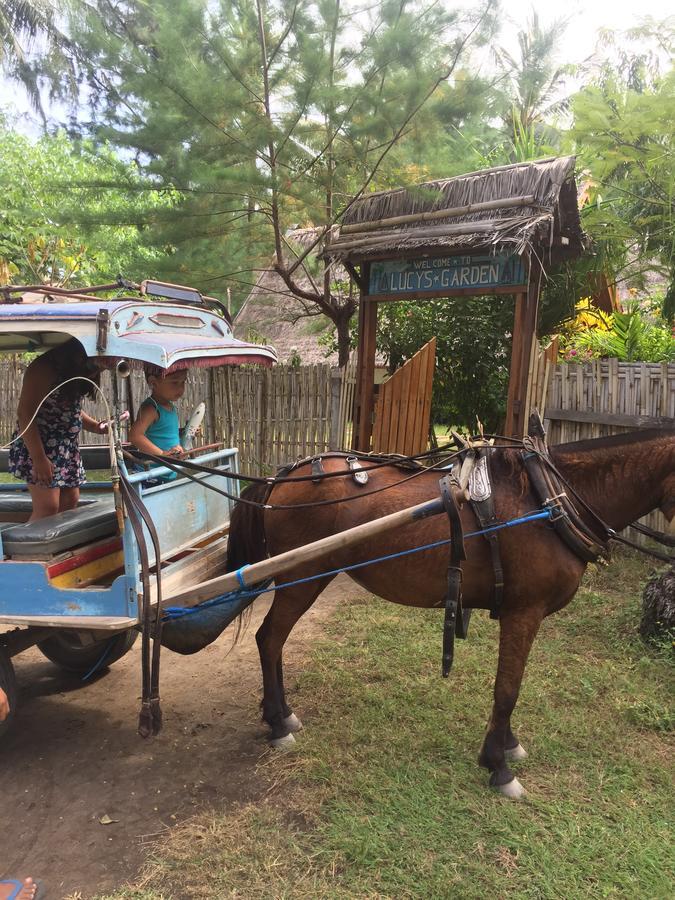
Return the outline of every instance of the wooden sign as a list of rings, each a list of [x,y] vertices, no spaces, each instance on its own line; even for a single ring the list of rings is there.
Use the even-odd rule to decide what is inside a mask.
[[[506,254],[494,255],[480,255],[418,258],[405,260],[385,260],[371,263],[368,295],[372,297],[396,295],[401,298],[406,295],[422,296],[426,293],[432,295],[460,293],[489,293],[492,289],[521,288],[527,284],[526,270],[519,256]]]

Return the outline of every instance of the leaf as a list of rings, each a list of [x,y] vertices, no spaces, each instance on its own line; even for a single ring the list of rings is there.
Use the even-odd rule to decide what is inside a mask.
[[[104,814],[103,816],[99,817],[99,823],[103,825],[108,825],[113,824],[118,822],[120,820],[111,818],[108,814]]]

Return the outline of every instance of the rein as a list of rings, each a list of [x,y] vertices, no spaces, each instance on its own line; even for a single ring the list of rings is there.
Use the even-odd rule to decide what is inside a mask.
[[[293,471],[301,466],[323,458],[357,458],[363,460],[377,460],[369,465],[361,466],[360,471],[367,472],[393,466],[405,468],[407,464],[412,464],[422,459],[437,455],[444,455],[444,459],[429,466],[419,466],[421,471],[433,471],[445,465],[448,461],[458,457],[463,450],[458,450],[445,454],[445,449],[457,445],[449,444],[441,448],[410,456],[393,455],[385,457],[379,457],[354,451],[332,451],[298,461],[279,470],[283,472]],[[327,479],[339,477],[351,477],[353,472],[348,468],[347,471],[313,473],[309,475],[290,478],[285,476],[259,476],[230,472],[225,477],[238,481],[273,485],[279,484],[311,481],[315,483]],[[125,449],[124,453],[138,460],[146,459],[167,466],[166,457],[134,449],[130,451]],[[191,461],[176,458],[171,460],[173,464],[195,471],[213,474],[214,470]]]
[[[662,553],[658,551],[646,548],[628,538],[622,536],[610,529],[610,538],[613,540],[637,550],[646,555],[671,565],[675,564],[675,556]],[[637,523],[632,523],[630,527],[635,528]]]
[[[461,449],[430,466],[414,465],[420,457],[402,457],[379,459],[369,466],[360,466],[354,454],[341,453],[327,454],[294,463],[272,478],[243,476],[183,460],[139,452],[136,456],[163,466],[232,500],[264,511],[318,508],[374,495],[406,483],[429,471],[447,470],[449,458],[457,463],[439,479],[441,503],[449,522],[450,534],[448,538],[270,587],[267,583],[248,588],[241,574],[245,566],[236,572],[241,588],[190,607],[172,607],[162,611],[159,539],[151,518],[140,497],[124,477],[121,484],[127,514],[139,548],[142,589],[142,703],[138,732],[145,737],[160,732],[162,719],[159,692],[159,669],[163,622],[182,618],[234,600],[250,602],[266,590],[278,590],[435,548],[450,545],[443,631],[442,675],[447,678],[453,663],[455,637],[466,638],[471,610],[462,608],[462,563],[466,558],[464,538],[481,536],[489,543],[494,580],[490,617],[500,618],[504,582],[497,531],[533,521],[547,521],[565,545],[585,562],[599,559],[613,539],[670,564],[673,558],[642,547],[615,533],[576,491],[550,459],[541,424],[534,421],[527,439],[509,441],[518,454],[535,496],[539,497],[540,509],[507,521],[496,520],[490,460],[494,451],[506,448],[482,439],[467,442]],[[360,490],[346,497],[295,504],[268,504],[275,485],[296,482],[319,482],[328,477],[352,477],[357,484],[366,484],[367,478],[356,478],[363,472],[394,466],[414,470],[395,482],[369,490]],[[205,482],[198,474],[252,481],[266,486],[263,502],[248,500]],[[150,567],[144,524],[154,547],[157,564],[157,604],[153,614],[150,589]],[[467,502],[479,523],[479,529],[464,536],[460,508]],[[325,458],[341,458],[347,465],[343,471],[324,472],[321,462]],[[311,463],[311,475],[288,478],[288,473]],[[639,526],[650,538],[657,533]],[[581,519],[579,508],[590,518]]]
[[[312,508],[334,505],[364,498],[396,487],[422,475],[442,468],[440,463],[433,466],[418,468],[410,475],[391,484],[361,492],[347,497],[296,504],[269,504],[265,502],[252,501],[228,492],[209,484],[204,484],[205,487],[238,503],[255,507],[262,510],[286,510]],[[212,475],[216,474],[225,478],[236,477],[232,474],[183,460],[173,460],[139,451],[139,457],[150,459],[193,481],[202,484],[201,480],[190,474],[186,469]],[[270,490],[278,484],[312,481],[316,482],[325,478],[338,476],[345,477],[353,477],[353,471],[348,468],[345,472],[325,473],[306,476],[290,479],[275,479],[257,478],[255,482],[269,485]],[[372,468],[380,468],[399,464],[392,461],[371,467],[363,467],[359,471],[364,472]],[[460,451],[453,455],[458,456]]]
[[[637,522],[630,524],[632,528],[640,533],[661,544],[668,547],[675,547],[675,537],[672,537],[662,532],[659,532]]]
[[[555,495],[560,493],[553,490],[546,491],[544,483],[539,488],[541,504],[552,503],[560,509],[559,519],[552,518],[553,525],[561,534],[570,523],[573,531],[579,532],[576,540],[566,541],[572,550],[586,562],[594,561],[603,553],[609,540],[614,540],[660,561],[672,564],[674,557],[643,547],[636,542],[617,534],[586,502],[553,463],[543,442],[533,435],[523,440],[496,435],[489,435],[501,440],[508,440],[513,449],[520,448],[553,474],[592,518],[599,529],[600,535],[594,533],[582,521],[572,504],[568,500],[566,510]],[[243,475],[230,472],[224,473],[188,460],[171,459],[142,451],[132,451],[135,458],[146,459],[168,468],[177,474],[201,484],[189,471],[210,475],[217,474],[225,478],[269,485],[270,490],[278,484],[309,482],[317,483],[329,478],[354,476],[353,470],[348,467],[344,471],[330,472],[314,472],[309,475],[289,478],[284,475],[271,477]],[[269,511],[317,508],[347,502],[383,492],[406,483],[426,472],[440,471],[446,468],[450,460],[461,460],[471,448],[470,442],[467,448],[457,450],[430,466],[420,466],[410,475],[391,484],[341,498],[296,504],[271,504],[243,498],[210,484],[204,484],[206,488],[222,495],[235,502]],[[446,447],[414,456],[387,458],[359,468],[363,472],[395,466],[402,467],[443,451]],[[343,453],[337,452],[303,460],[293,464],[291,468],[281,471],[291,471],[322,458],[349,458],[356,455],[361,459],[370,459],[369,454]],[[637,523],[630,526],[667,546],[675,546],[675,541]],[[502,448],[483,443],[483,449],[489,453]],[[530,467],[525,466],[531,479],[533,474]],[[494,539],[490,548],[494,557]]]

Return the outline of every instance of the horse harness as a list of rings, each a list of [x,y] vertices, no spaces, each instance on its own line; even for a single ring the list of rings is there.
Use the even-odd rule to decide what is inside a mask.
[[[490,468],[491,451],[495,449],[492,442],[482,439],[463,441],[450,472],[439,480],[440,497],[450,526],[450,555],[444,611],[442,658],[442,676],[448,678],[454,661],[454,637],[466,638],[472,610],[462,606],[462,563],[466,558],[460,508],[468,502],[488,543],[494,578],[490,617],[496,619],[500,617],[504,588],[504,577],[497,534],[489,529],[497,524]],[[551,524],[560,538],[583,562],[594,561],[606,553],[610,532],[591,510],[586,510],[599,526],[599,535],[584,522],[565,490],[562,480],[550,459],[541,422],[537,416],[531,419],[529,436],[523,442],[523,463],[534,491],[542,507],[551,513]],[[148,528],[157,559],[159,559],[159,542],[151,519],[140,499],[123,480],[124,501],[139,546],[143,579],[143,692],[139,731],[144,736],[157,733],[161,727],[161,711],[159,697],[159,676],[161,633],[161,600],[157,605],[155,617],[152,622],[149,580],[149,557],[142,524]],[[343,459],[355,484],[363,488],[369,481],[369,471],[361,463],[379,462],[415,471],[428,468],[409,458],[393,455],[383,456],[354,452],[328,452],[307,460],[299,460],[278,470],[275,479],[269,483],[262,506],[266,504],[276,482],[309,461],[312,482],[320,483],[326,474],[322,461],[332,458]],[[160,592],[160,574],[156,578]],[[193,464],[190,468],[203,468]]]
[[[448,678],[453,662],[455,637],[466,638],[472,610],[462,606],[462,563],[466,558],[460,510],[464,502],[469,503],[489,548],[494,578],[490,617],[499,620],[504,591],[504,577],[496,528],[500,523],[496,516],[491,477],[491,455],[496,448],[492,440],[480,439],[466,440],[452,433],[462,449],[452,455],[452,469],[439,480],[441,502],[449,521],[450,547],[443,633],[442,676]],[[615,538],[672,564],[672,558],[642,548],[616,535],[566,482],[550,458],[541,419],[536,411],[530,418],[528,435],[521,443],[522,462],[532,489],[542,509],[548,512],[551,526],[566,546],[585,563],[607,555],[609,541]],[[157,562],[161,559],[158,535],[148,511],[131,486],[122,477],[121,490],[129,521],[138,543],[142,581],[142,663],[143,685],[139,732],[144,737],[159,733],[162,723],[159,689],[160,654],[162,635],[161,571],[158,565],[156,575],[157,603],[153,618],[150,585],[150,560],[143,526],[147,527]],[[327,473],[323,467],[323,459],[342,458],[355,484],[363,488],[369,481],[369,470],[390,465],[414,472],[429,471],[440,466],[423,466],[413,457],[337,451],[295,462],[279,469],[273,479],[255,479],[268,482],[263,502],[252,504],[265,509],[274,485],[304,464],[311,464],[311,475],[304,479],[317,483],[337,472]],[[672,546],[672,541],[647,529],[641,529],[662,543]],[[190,462],[189,469],[211,473],[211,469]],[[142,454],[173,469],[174,464],[147,454]],[[583,518],[570,496],[570,492],[586,514]],[[266,535],[262,529],[266,552]],[[175,460],[175,471],[181,465]]]
[[[504,590],[504,576],[497,533],[489,529],[497,524],[490,469],[492,443],[481,441],[467,441],[459,456],[461,463],[453,467],[453,473],[440,480],[441,495],[450,525],[451,539],[443,637],[442,675],[447,678],[451,669],[454,651],[454,637],[466,638],[471,610],[462,608],[461,591],[461,563],[465,558],[462,529],[458,508],[467,500],[477,519],[489,548],[494,577],[490,617],[497,620],[500,616]],[[589,507],[585,507],[594,527],[586,523],[566,490],[563,480],[550,458],[545,440],[545,433],[539,416],[535,412],[530,420],[529,435],[523,440],[522,461],[533,491],[542,509],[549,512],[551,525],[562,542],[583,562],[592,562],[608,554],[608,544],[613,534]]]
[[[442,665],[442,676],[448,678],[454,659],[454,636],[466,639],[472,610],[462,606],[461,586],[462,580],[461,562],[466,559],[462,526],[459,511],[464,502],[469,502],[483,532],[497,523],[490,474],[489,456],[490,443],[482,439],[478,441],[467,441],[451,474],[444,476],[439,483],[443,504],[449,521],[451,538],[443,632]],[[497,535],[488,531],[484,535],[489,547],[494,577],[493,593],[490,614],[492,618],[499,618],[504,585],[501,560]]]
[[[564,480],[549,457],[545,439],[545,432],[538,413],[534,412],[530,418],[528,435],[523,442],[523,462],[533,490],[542,508],[550,511],[552,526],[564,544],[584,562],[595,562],[601,557],[608,555],[610,539],[615,535],[605,524],[577,495],[577,499],[593,521],[594,527],[587,524],[566,490]]]
[[[462,445],[451,471],[439,480],[441,500],[450,526],[450,554],[444,610],[442,661],[442,676],[448,678],[454,661],[454,638],[466,638],[472,610],[462,606],[462,563],[466,558],[460,510],[464,503],[469,503],[488,545],[493,572],[493,586],[489,617],[496,619],[500,617],[504,591],[504,576],[497,533],[491,529],[499,523],[495,508],[490,461],[494,446],[490,440],[461,440]],[[607,553],[610,534],[602,522],[589,510],[590,517],[596,521],[597,532],[587,525],[569,496],[548,452],[543,427],[537,413],[530,420],[529,436],[523,440],[521,452],[524,467],[541,508],[550,512],[551,524],[562,541],[584,562],[594,561]],[[362,469],[360,460],[371,462],[385,458],[373,454],[332,452],[309,459],[314,483],[320,483],[324,475],[323,460],[330,458],[344,459],[355,483],[361,486],[369,482],[368,472]],[[392,464],[404,468],[420,468],[419,464],[392,456],[388,458]],[[301,460],[277,471],[277,478],[283,478],[308,460]]]

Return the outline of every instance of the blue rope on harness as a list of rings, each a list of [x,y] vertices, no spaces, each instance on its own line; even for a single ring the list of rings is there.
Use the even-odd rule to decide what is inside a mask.
[[[330,570],[271,587],[271,578],[258,588],[247,587],[243,581],[242,573],[248,566],[241,567],[235,574],[243,589],[229,592],[192,607],[167,607],[164,612],[164,621],[173,620],[197,613],[214,606],[257,597],[267,592],[277,591],[342,573],[446,545],[452,541],[447,538],[441,540],[336,569]],[[552,518],[552,510],[546,510],[532,513],[477,531],[469,533],[464,537],[469,538],[479,536],[530,522]]]

